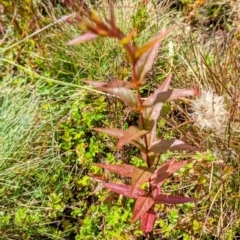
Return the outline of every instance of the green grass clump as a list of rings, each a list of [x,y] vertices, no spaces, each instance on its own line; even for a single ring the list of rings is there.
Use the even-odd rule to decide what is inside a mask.
[[[48,103],[47,99],[43,100],[37,90],[36,86],[28,83],[20,76],[12,78],[5,78],[1,85],[1,161],[0,171],[1,175],[1,236],[5,238],[19,234],[28,236],[32,231],[41,232],[46,222],[49,210],[47,207],[47,194],[50,190],[54,191],[57,186],[54,186],[52,171],[58,168],[61,172],[61,160],[57,145],[54,139],[54,123],[53,119],[57,112],[51,112],[51,108],[45,110],[44,108]]]

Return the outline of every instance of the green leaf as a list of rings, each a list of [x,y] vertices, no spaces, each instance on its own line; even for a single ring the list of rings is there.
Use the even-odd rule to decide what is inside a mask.
[[[178,215],[178,211],[175,209],[171,209],[169,213],[168,218],[170,222],[170,223],[175,224],[177,221],[179,216]]]
[[[202,231],[202,224],[196,220],[193,220],[193,227],[194,233],[198,233]]]

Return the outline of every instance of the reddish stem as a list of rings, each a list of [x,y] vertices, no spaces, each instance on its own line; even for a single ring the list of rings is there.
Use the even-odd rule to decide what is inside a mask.
[[[146,135],[143,136],[143,137],[145,144],[146,150],[145,148],[146,155],[146,159],[148,168],[150,168],[151,165],[150,160],[148,153],[148,144]],[[142,109],[142,104],[143,104],[141,96],[139,89],[138,90],[138,98],[140,109]],[[142,126],[143,129],[145,129],[144,123],[144,119],[142,113],[140,113],[140,119]]]

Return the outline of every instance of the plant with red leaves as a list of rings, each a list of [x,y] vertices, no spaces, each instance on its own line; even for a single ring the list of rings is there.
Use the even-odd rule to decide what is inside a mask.
[[[86,33],[67,43],[71,45],[82,43],[100,37],[108,37],[117,39],[122,47],[123,46],[128,54],[132,68],[132,72],[131,81],[127,82],[121,81],[104,82],[84,81],[84,82],[119,98],[125,102],[129,107],[133,111],[139,114],[138,126],[131,126],[125,131],[121,129],[111,128],[95,128],[96,131],[118,138],[117,148],[120,149],[127,143],[132,144],[140,150],[142,158],[147,163],[147,167],[137,167],[132,165],[126,164],[119,165],[115,164],[97,164],[97,166],[116,173],[125,177],[131,178],[131,185],[121,184],[116,184],[107,182],[103,183],[103,186],[117,193],[127,197],[136,199],[131,223],[135,223],[140,218],[142,231],[146,234],[151,233],[153,229],[156,216],[154,209],[155,204],[179,204],[196,201],[195,199],[186,197],[167,195],[161,193],[161,187],[165,180],[176,171],[190,162],[191,160],[180,161],[170,160],[155,169],[154,168],[159,159],[160,154],[168,150],[173,151],[180,150],[194,151],[198,149],[189,145],[178,139],[173,139],[167,140],[158,138],[156,132],[158,118],[164,102],[188,96],[193,96],[200,93],[194,89],[178,89],[168,90],[172,76],[171,73],[154,93],[144,100],[140,93],[140,88],[146,83],[146,75],[152,68],[157,51],[161,41],[171,30],[162,29],[153,39],[143,46],[138,48],[134,43],[133,39],[136,34],[134,30],[127,35],[123,34],[121,30],[116,26],[113,11],[111,7],[110,18],[105,18],[103,22],[94,12],[87,12],[84,17],[75,16],[75,20],[80,21],[82,27]],[[148,191],[141,189],[141,184],[148,182]]]

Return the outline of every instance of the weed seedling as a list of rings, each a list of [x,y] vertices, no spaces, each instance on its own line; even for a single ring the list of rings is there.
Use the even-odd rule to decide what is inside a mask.
[[[198,91],[194,89],[169,89],[170,82],[172,78],[172,74],[168,75],[164,82],[156,89],[156,91],[146,98],[142,98],[140,90],[146,82],[146,78],[147,74],[152,68],[161,40],[171,32],[171,30],[163,29],[151,40],[142,47],[137,47],[133,40],[136,34],[135,29],[126,35],[116,26],[114,17],[113,8],[110,8],[110,18],[105,18],[103,22],[94,12],[86,13],[84,17],[80,17],[76,15],[74,19],[68,19],[70,23],[75,20],[80,22],[83,28],[84,34],[67,43],[70,45],[74,45],[95,39],[99,37],[104,37],[115,38],[128,54],[132,70],[131,77],[131,81],[124,81],[118,80],[110,82],[84,81],[84,82],[119,98],[127,104],[129,108],[139,116],[137,126],[131,126],[126,130],[114,128],[94,128],[97,132],[105,133],[118,139],[117,148],[120,149],[126,144],[131,144],[140,150],[141,154],[142,160],[146,162],[146,167],[138,167],[128,164],[106,164],[100,163],[96,166],[111,171],[127,178],[131,178],[131,184],[117,184],[109,182],[103,182],[103,186],[121,195],[135,199],[135,204],[131,224],[140,219],[142,231],[148,236],[153,231],[154,223],[157,215],[153,208],[157,204],[179,204],[196,201],[195,199],[187,197],[168,195],[162,194],[161,187],[166,180],[175,172],[190,162],[192,160],[177,161],[173,158],[159,166],[160,155],[165,152],[179,150],[194,151],[198,149],[178,139],[159,139],[157,135],[157,126],[158,118],[164,102],[173,100],[184,97],[197,95]],[[145,188],[141,187],[144,183]]]

